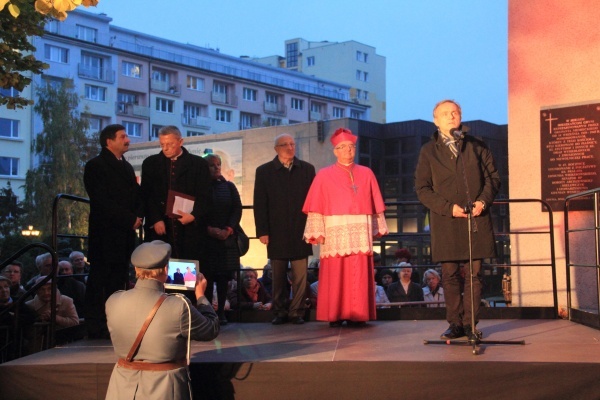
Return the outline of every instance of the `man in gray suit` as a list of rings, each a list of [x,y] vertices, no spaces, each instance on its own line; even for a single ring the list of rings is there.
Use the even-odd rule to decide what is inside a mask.
[[[138,279],[134,289],[127,291],[119,291],[110,296],[106,303],[107,324],[115,352],[119,359],[113,370],[110,380],[106,399],[158,398],[165,399],[191,399],[192,395],[188,371],[190,340],[209,341],[217,337],[219,330],[218,317],[210,304],[204,296],[207,283],[202,274],[198,273],[195,286],[196,307],[192,306],[190,301],[183,296],[164,294],[164,285],[168,276],[168,263],[171,253],[171,246],[163,241],[156,240],[151,242],[144,243],[135,249],[131,257]],[[150,319],[150,323],[138,346],[134,345],[143,325]],[[158,306],[153,318],[150,317],[151,313]],[[164,296],[162,304],[158,302]]]

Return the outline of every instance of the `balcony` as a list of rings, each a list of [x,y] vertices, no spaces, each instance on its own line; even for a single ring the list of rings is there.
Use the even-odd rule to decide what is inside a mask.
[[[264,112],[268,114],[272,114],[280,116],[285,116],[287,112],[287,106],[283,105],[283,104],[267,102],[265,100],[264,105]]]
[[[225,105],[228,106],[233,107],[237,107],[238,105],[238,101],[237,96],[233,95],[229,95],[226,93],[224,93],[212,91],[211,94],[211,100],[213,104]]]
[[[141,106],[132,103],[116,102],[116,114],[121,115],[137,117],[147,119],[150,117],[150,111],[149,107]]]
[[[169,94],[175,96],[181,96],[181,84],[172,84],[168,82],[164,81],[156,80],[151,80],[151,90],[157,92]]]
[[[78,77],[83,78],[92,79],[109,83],[115,83],[115,71],[109,68],[101,68],[84,65],[80,63],[78,65]]]
[[[210,129],[212,121],[209,117],[204,117],[200,116],[192,117],[182,114],[182,125],[197,128],[206,129]]]
[[[312,111],[310,111],[310,120],[312,121],[316,121],[327,120],[330,118],[329,114],[320,112]]]

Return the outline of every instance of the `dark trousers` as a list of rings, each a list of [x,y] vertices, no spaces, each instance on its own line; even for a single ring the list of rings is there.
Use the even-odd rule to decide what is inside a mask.
[[[448,323],[460,326],[471,325],[471,280],[469,276],[470,270],[468,261],[464,263],[464,279],[461,273],[460,262],[442,262],[442,280],[443,284],[446,308],[446,316]],[[473,292],[474,306],[473,308],[476,324],[479,311],[481,300],[482,281],[481,276],[481,267],[482,263],[480,259],[478,260],[473,260]]]
[[[119,290],[126,290],[128,283],[128,274],[129,264],[110,263],[102,264],[97,263],[91,266],[86,287],[84,306],[84,314],[88,333],[90,338],[108,338],[109,336],[106,320],[105,305],[106,300],[115,292]]]
[[[307,258],[297,260],[281,259],[271,259],[271,264],[273,279],[272,286],[273,296],[273,309],[275,316],[282,317],[304,317],[306,304],[305,305],[307,276]],[[287,273],[288,263],[290,264],[292,275],[292,298],[289,303],[290,294],[288,288]]]

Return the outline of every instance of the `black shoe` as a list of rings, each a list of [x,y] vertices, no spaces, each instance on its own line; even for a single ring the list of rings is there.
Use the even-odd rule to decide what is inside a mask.
[[[275,325],[281,325],[287,323],[288,321],[287,317],[283,317],[277,316],[272,320],[272,324]]]
[[[465,336],[465,332],[462,326],[454,325],[456,324],[451,324],[449,327],[440,337],[443,340],[451,340],[460,338]]]
[[[472,329],[470,325],[465,325],[464,328],[465,335],[466,335],[468,340],[474,342],[479,340],[483,337],[482,332],[477,330],[478,329],[472,330]]]
[[[367,326],[367,323],[364,321],[348,321],[347,323],[349,327],[363,327]]]
[[[293,324],[298,325],[304,324],[305,321],[304,320],[302,317],[294,317],[289,321]]]
[[[329,327],[341,327],[343,323],[343,321],[341,320],[337,320],[339,321],[335,321],[329,322]]]

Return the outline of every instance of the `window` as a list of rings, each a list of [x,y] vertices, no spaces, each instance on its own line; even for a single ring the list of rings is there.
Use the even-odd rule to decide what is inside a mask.
[[[161,112],[172,113],[173,113],[174,103],[174,101],[172,100],[157,97],[156,100],[156,110]]]
[[[12,87],[8,89],[0,88],[0,95],[4,96],[5,97],[18,97],[20,94],[20,92],[14,88],[12,88]]]
[[[19,138],[19,121],[10,119],[0,118],[0,138]]]
[[[243,88],[243,99],[249,101],[257,101],[257,90],[252,89],[248,88]]]
[[[267,125],[270,126],[278,126],[282,124],[282,120],[278,118],[272,118],[270,116],[267,120]]]
[[[333,107],[333,117],[336,118],[344,118],[344,108],[337,107]]]
[[[85,88],[85,98],[89,100],[100,101],[106,101],[106,88],[104,87],[92,85],[87,85],[86,83]]]
[[[123,121],[122,123],[125,128],[126,133],[131,137],[141,137],[142,135],[142,124],[140,123],[128,121]]]
[[[101,117],[97,117],[91,116],[87,118],[89,125],[87,133],[88,136],[90,136],[97,133],[101,131],[103,127],[103,121]]]
[[[0,175],[7,176],[18,176],[19,170],[19,159],[10,157],[0,157]]]
[[[291,43],[287,43],[286,46],[286,66],[289,68],[297,67],[298,65],[298,42],[295,42]]]
[[[357,119],[362,119],[363,117],[363,113],[361,111],[355,110],[351,110],[351,113],[350,118]]]
[[[321,104],[313,102],[312,104],[311,102],[311,112],[321,113],[321,108],[322,110]]]
[[[227,123],[231,122],[231,111],[220,109],[216,109],[216,120],[222,122],[227,122]]]
[[[138,104],[138,95],[133,93],[121,92],[119,92],[117,96],[118,100],[119,103],[130,104]]]
[[[216,81],[213,85],[213,90],[215,93],[227,95],[227,85],[220,83],[216,83]]]
[[[279,103],[278,102],[278,95],[271,93],[266,93],[266,103],[275,104]]]
[[[68,49],[56,46],[45,44],[44,51],[44,58],[50,61],[64,63],[68,63],[68,56],[69,52]]]
[[[315,66],[315,57],[313,56],[309,56],[311,57],[307,57],[307,66]]]
[[[254,127],[256,126],[253,124],[254,118],[253,114],[241,113],[240,120],[241,129],[250,129]]]
[[[368,72],[363,71],[359,70],[356,70],[356,79],[362,81],[367,82],[368,80]]]
[[[203,136],[204,134],[204,132],[191,131],[187,131],[187,135],[188,137],[199,136]]]
[[[194,76],[189,75],[188,74],[187,79],[186,87],[191,90],[202,91],[204,91],[204,80],[205,79]]]
[[[360,51],[357,51],[356,54],[356,59],[357,61],[367,63],[368,59],[368,53],[364,53]]]
[[[109,78],[108,73],[110,71],[105,71],[105,67],[106,61],[103,57],[96,55],[90,54],[86,54],[82,53],[81,58],[80,75],[90,78],[102,80]]]
[[[46,31],[51,33],[58,34],[59,32],[59,21],[55,19],[50,19],[45,23],[44,28]]]
[[[295,110],[303,110],[304,108],[304,100],[302,99],[295,98],[291,98],[291,108]]]
[[[164,126],[162,125],[152,125],[152,127],[150,139],[153,140],[158,138],[158,134],[159,130]]]
[[[97,29],[81,25],[77,25],[77,38],[83,40],[95,43],[97,42]]]
[[[156,81],[167,82],[169,82],[169,76],[168,72],[161,70],[153,70],[152,73],[152,79]]]
[[[134,62],[123,61],[122,64],[122,75],[131,77],[136,78],[141,78],[142,66],[141,64],[133,63]]]

